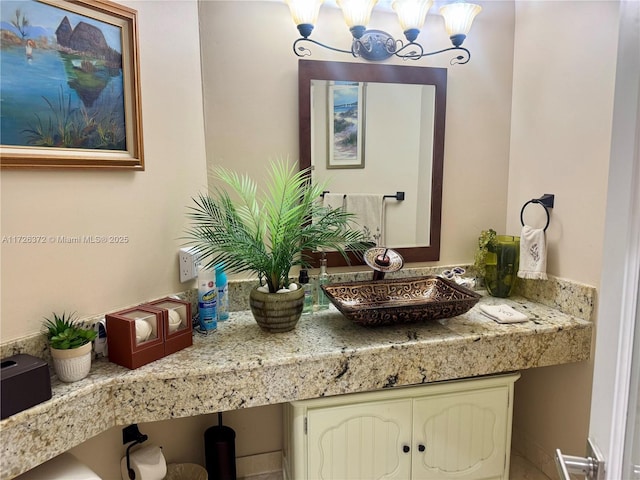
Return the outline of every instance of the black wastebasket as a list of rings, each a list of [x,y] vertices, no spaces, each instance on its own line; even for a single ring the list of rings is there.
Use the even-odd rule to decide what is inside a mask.
[[[221,414],[218,414],[219,425],[208,428],[204,433],[205,449],[206,469],[210,480],[236,480],[235,447],[235,432],[232,428],[222,425],[222,421]]]

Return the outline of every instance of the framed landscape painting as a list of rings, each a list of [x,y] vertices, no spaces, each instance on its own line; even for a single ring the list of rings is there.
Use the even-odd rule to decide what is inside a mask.
[[[328,132],[328,150],[327,169],[352,168],[364,168],[364,87],[362,83],[346,81],[336,81],[330,83],[328,87],[328,121],[329,125]]]
[[[0,33],[1,37],[0,66],[0,166],[4,168],[79,168],[144,169],[136,11],[105,0],[1,0],[0,5]]]

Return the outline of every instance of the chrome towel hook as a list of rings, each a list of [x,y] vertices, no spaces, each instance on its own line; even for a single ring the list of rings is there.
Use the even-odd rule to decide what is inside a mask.
[[[547,218],[546,224],[543,230],[546,231],[549,225],[550,221],[550,214],[549,209],[553,209],[554,205],[555,194],[545,194],[539,198],[528,200],[523,206],[521,210],[520,215],[521,225],[524,226],[525,225],[523,216],[525,208],[531,203],[535,203],[541,205],[545,210]]]

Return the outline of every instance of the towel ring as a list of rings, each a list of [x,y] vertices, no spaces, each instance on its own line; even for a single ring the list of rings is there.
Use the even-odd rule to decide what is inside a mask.
[[[540,205],[544,208],[547,218],[546,224],[542,231],[546,231],[550,222],[550,215],[549,210],[546,204],[540,199],[533,199],[526,202],[523,206],[521,210],[520,215],[521,225],[525,227],[523,216],[525,208],[531,203],[535,203]]]

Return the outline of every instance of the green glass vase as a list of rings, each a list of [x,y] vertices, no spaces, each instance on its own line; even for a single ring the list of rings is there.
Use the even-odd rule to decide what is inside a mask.
[[[485,281],[486,287],[490,295],[496,297],[505,298],[509,296],[513,293],[516,282],[519,266],[520,238],[516,236],[498,235],[493,244],[488,246],[488,252],[486,257],[485,270]]]

